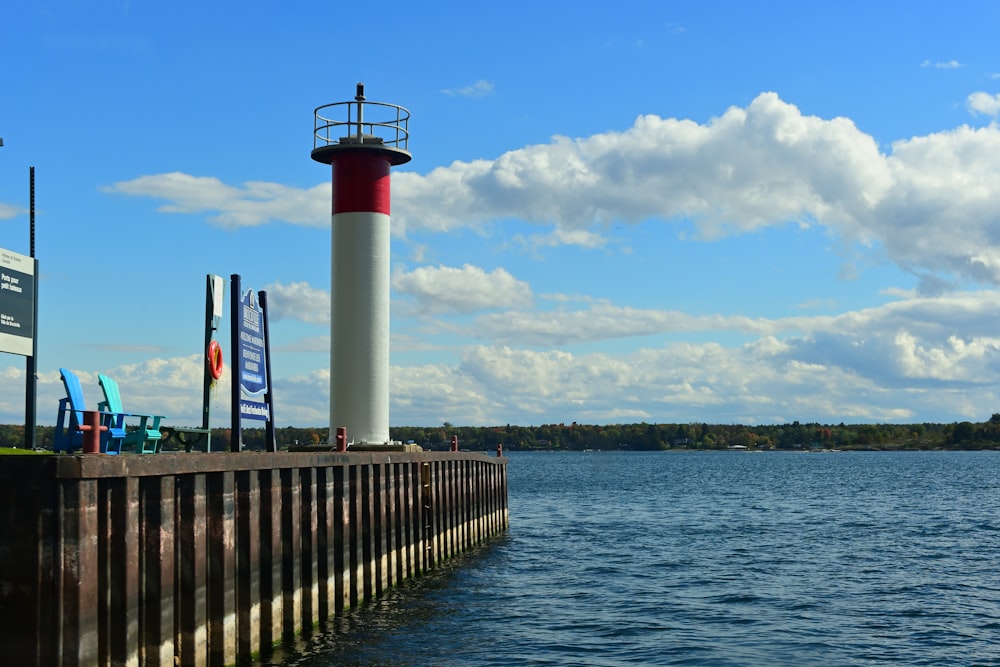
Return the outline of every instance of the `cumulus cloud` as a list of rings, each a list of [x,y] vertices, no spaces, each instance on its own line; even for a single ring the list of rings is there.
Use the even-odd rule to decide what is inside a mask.
[[[697,317],[677,312],[632,311],[605,303],[573,313],[507,313],[479,318],[471,328],[490,342],[461,348],[458,364],[393,368],[393,420],[403,424],[432,407],[440,421],[475,424],[554,421],[608,422],[645,420],[762,423],[798,419],[809,421],[908,421],[919,415],[950,414],[978,420],[993,412],[1000,387],[1000,335],[995,334],[994,314],[1000,306],[1000,291],[901,300],[878,307],[836,315],[769,320],[719,316]],[[643,347],[624,354],[575,353],[563,348],[574,343],[676,331],[741,332],[747,334],[749,343],[728,347],[715,342],[666,342],[660,347]],[[500,323],[511,319],[506,339]],[[533,343],[545,349],[525,349]]]
[[[908,331],[899,331],[893,341],[897,353],[896,358],[902,375],[907,378],[925,378],[966,383],[975,383],[987,380],[992,373],[984,373],[983,362],[996,358],[996,352],[1000,347],[1000,337],[977,337],[966,339],[951,335],[944,343],[937,346],[927,347]]]
[[[329,183],[321,184],[307,190],[274,183],[252,181],[239,187],[227,185],[213,177],[199,177],[177,172],[144,176],[103,187],[102,192],[167,200],[158,210],[165,213],[208,214],[208,221],[220,227],[231,229],[248,226],[256,226],[278,221],[317,227],[329,225],[331,188]]]
[[[709,239],[792,222],[822,225],[838,233],[844,241],[883,247],[886,258],[922,278],[928,291],[948,285],[936,273],[995,284],[1000,282],[1000,248],[997,243],[1000,215],[1000,127],[965,127],[893,143],[891,155],[881,153],[875,141],[845,118],[823,119],[803,114],[771,93],[764,93],[745,108],[733,108],[706,124],[642,115],[630,130],[574,140],[556,137],[551,144],[512,151],[493,161],[457,162],[424,175],[400,174],[396,182],[396,220],[411,229],[445,231],[511,217],[558,230],[544,239],[593,247],[611,222],[692,220],[702,238]]]
[[[501,267],[488,273],[482,268],[466,264],[460,268],[443,266],[433,267],[421,267],[409,272],[401,269],[396,271],[392,279],[392,286],[398,293],[408,295],[417,301],[416,312],[423,314],[436,314],[446,312],[469,313],[479,310],[531,306],[532,293],[528,284],[515,278]]]
[[[557,345],[575,342],[562,333],[566,327],[584,326],[586,331],[573,337],[596,338],[701,329],[719,333],[728,329],[754,334],[751,342],[733,349],[713,343],[668,343],[661,349],[644,348],[623,356],[592,354],[577,356],[563,350],[534,351],[504,346],[481,346],[467,351],[459,368],[479,379],[480,384],[514,400],[523,393],[518,409],[527,410],[532,394],[546,410],[562,402],[566,420],[576,414],[599,418],[601,405],[639,407],[649,415],[674,414],[677,421],[692,419],[718,420],[723,413],[739,421],[765,422],[806,415],[815,420],[904,421],[916,415],[918,405],[926,415],[943,409],[972,418],[991,412],[1000,368],[1000,337],[994,331],[993,314],[1000,305],[1000,292],[905,300],[838,316],[799,317],[776,320],[685,316],[680,313],[633,313],[603,305],[604,319],[584,310],[553,322],[551,316],[538,314],[533,325],[527,313],[511,326],[528,328],[527,342],[548,341]],[[961,398],[968,386],[977,386],[976,398],[964,405]],[[550,387],[559,387],[566,400],[550,397]]]
[[[392,287],[399,297],[412,299],[411,308],[416,315],[435,315],[445,313],[470,313],[483,310],[530,307],[534,298],[529,284],[515,278],[502,267],[488,272],[479,267],[466,264],[459,268],[443,266],[418,268],[410,271],[397,267],[392,278]],[[305,282],[273,283],[264,287],[268,295],[269,315],[272,322],[295,320],[311,324],[328,325],[330,321],[330,295],[328,290],[316,288]]]
[[[836,339],[838,349],[850,350],[843,359],[823,358],[824,363],[829,361],[858,368],[884,362],[884,350],[876,350],[873,357],[858,346],[885,339],[887,333],[906,331],[931,345],[948,346],[956,339],[986,341],[994,336],[993,314],[1000,308],[1000,291],[985,291],[905,299],[874,308],[851,311],[840,315],[802,316],[771,319],[732,315],[696,315],[670,310],[632,308],[600,301],[578,309],[563,308],[547,311],[507,311],[481,315],[461,331],[466,335],[507,345],[525,345],[542,348],[558,348],[580,344],[646,336],[707,333],[715,335],[730,332],[749,338],[777,337],[799,340],[802,345],[818,340],[816,351],[822,355]]]
[[[877,307],[828,316],[802,316],[771,320],[716,316],[700,317],[677,312],[635,311],[605,303],[587,304],[574,314],[521,311],[505,335],[499,323],[515,314],[479,318],[475,325],[484,342],[451,348],[452,360],[391,368],[390,411],[393,424],[429,425],[448,421],[459,424],[534,423],[568,421],[599,423],[622,421],[769,423],[791,420],[829,422],[900,422],[960,417],[980,421],[995,412],[1000,390],[1000,334],[996,334],[995,314],[1000,308],[1000,290],[903,299]],[[198,354],[101,369],[119,381],[129,410],[168,414],[168,425],[199,424],[204,357]],[[307,373],[275,379],[276,410],[280,425],[327,425],[329,368],[318,368]],[[714,342],[643,339],[644,346],[618,353],[571,350],[573,343],[674,331],[745,332],[747,343],[727,346]],[[39,405],[54,405],[63,392],[57,371],[39,373]],[[228,417],[229,388],[226,374],[211,395],[216,423],[224,426]],[[11,366],[1,373],[8,385],[23,383],[23,369]],[[97,386],[96,371],[77,370],[86,386]],[[328,350],[328,340],[318,336],[310,349]],[[560,330],[582,326],[585,332],[568,337]]]
[[[1000,112],[1000,94],[991,94],[983,92],[976,92],[969,95],[967,99],[967,105],[971,113],[977,113],[996,117]]]
[[[710,343],[701,344],[677,343],[658,349],[642,349],[628,355],[614,356],[596,353],[577,355],[559,351],[530,351],[501,346],[482,346],[465,349],[460,365],[450,373],[438,373],[451,387],[475,399],[473,404],[450,404],[439,412],[454,423],[496,424],[512,413],[524,416],[520,423],[570,422],[599,423],[654,420],[686,423],[711,417],[712,422],[774,422],[806,414],[863,421],[897,421],[910,413],[897,408],[889,397],[874,401],[880,390],[871,380],[837,368],[780,359],[782,344],[764,342],[733,349]],[[436,373],[434,368],[422,368],[423,378]],[[397,406],[404,412],[396,417],[404,424],[407,406]]]
[[[479,267],[466,264],[461,267],[429,266],[407,271],[401,267],[396,269],[392,278],[392,287],[399,297],[411,299],[410,310],[417,315],[459,314],[487,310],[531,307],[533,299],[529,284],[515,278],[502,267],[488,272]],[[272,322],[295,320],[311,324],[328,325],[330,321],[330,295],[328,290],[318,289],[304,282],[294,282],[289,284],[273,283],[264,287],[268,295],[269,315]]]
[[[423,176],[403,173],[394,181],[396,218],[415,229],[444,230],[510,217],[569,230],[592,230],[616,222],[637,222],[653,219],[695,218],[706,238],[796,220],[820,220],[826,224],[857,223],[892,185],[891,173],[873,138],[861,132],[846,118],[827,120],[805,116],[772,93],[762,94],[745,109],[733,108],[707,124],[642,115],[631,129],[574,140],[557,136],[551,143],[512,151],[492,161],[457,162]]]
[[[304,282],[294,282],[289,284],[275,283],[270,284],[265,287],[268,297],[268,316],[270,320],[275,322],[285,319],[292,319],[314,324],[329,324],[331,313],[330,291],[315,288]]]
[[[480,315],[465,332],[469,335],[496,341],[502,344],[520,344],[541,347],[559,347],[574,344],[657,334],[703,331],[737,331],[756,334],[771,333],[776,326],[767,320],[736,316],[693,316],[677,311],[635,308],[598,302],[585,309],[575,310],[562,309],[542,312],[512,311]]]
[[[618,225],[676,223],[707,240],[790,223],[824,227],[832,236],[889,260],[918,278],[918,289],[885,288],[883,295],[897,299],[880,306],[833,315],[760,318],[635,307],[583,295],[541,294],[503,267],[397,266],[393,275],[394,312],[433,315],[423,330],[394,335],[393,349],[420,356],[418,364],[392,366],[391,411],[393,424],[656,421],[901,421],[960,416],[978,420],[996,411],[1000,381],[1000,337],[995,333],[1000,290],[959,291],[963,286],[1000,284],[1000,128],[967,126],[898,141],[884,149],[847,119],[807,116],[772,93],[763,93],[745,107],[734,107],[705,123],[643,115],[628,129],[518,149],[489,160],[453,163],[425,173],[393,173],[393,222],[396,235],[453,231],[513,219],[530,231],[512,239],[531,250],[559,245],[588,249],[605,247]],[[329,184],[302,190],[265,182],[231,186],[212,178],[165,173],[114,184],[108,192],[161,199],[163,212],[207,215],[216,224],[231,227],[279,222],[317,226],[329,224]],[[148,387],[149,400],[133,409],[166,410],[193,420],[200,409],[200,356],[109,370],[128,385]],[[280,423],[326,424],[329,373],[321,370],[276,381]],[[268,285],[272,319],[329,324],[329,292],[303,283]],[[306,353],[329,349],[326,335],[283,342],[282,351]],[[984,93],[969,96],[969,111],[994,116],[999,99]],[[58,375],[41,381],[49,401],[59,398]],[[616,341],[613,354],[593,351],[605,341]],[[447,347],[430,331],[451,333]]]
[[[164,426],[196,426],[201,424],[204,358],[201,354],[169,358],[152,358],[137,364],[127,364],[101,369],[101,372],[115,379],[119,384],[125,408],[128,412],[165,415]],[[38,373],[37,392],[37,405],[56,405],[59,399],[65,397],[65,391],[58,370]],[[225,426],[229,421],[230,386],[227,373],[223,375],[211,393],[213,426]],[[80,368],[69,368],[76,373],[85,389],[85,397],[95,405],[99,394],[97,371]],[[54,423],[55,409],[40,416],[39,423]]]
[[[870,214],[860,220],[867,232],[882,242],[890,259],[919,275],[940,272],[991,284],[1000,283],[1000,160],[1000,129],[992,126],[978,129],[967,127],[893,143],[893,156],[887,162],[895,183],[873,207]]]
[[[925,290],[950,289],[951,277],[1000,284],[1000,126],[965,127],[895,142],[890,154],[882,154],[874,138],[858,129],[849,119],[808,117],[773,93],[762,93],[745,108],[734,107],[704,124],[643,114],[630,129],[577,139],[556,136],[551,143],[516,149],[491,160],[458,161],[423,174],[400,172],[393,174],[393,231],[398,237],[410,231],[445,232],[512,218],[547,230],[520,240],[533,249],[558,244],[594,248],[604,245],[609,224],[690,221],[704,240],[790,223],[826,226],[848,243],[880,246],[886,258],[923,279]],[[255,181],[234,188],[215,179],[176,173],[141,177],[109,186],[105,191],[167,200],[160,211],[178,213],[205,213],[213,223],[231,228],[277,221],[314,226],[328,225],[330,186],[326,183],[305,190]],[[982,92],[969,97],[970,109],[993,114],[1000,101]]]
[[[788,419],[882,421],[906,421],[918,413],[933,414],[943,410],[980,419],[994,411],[1000,365],[1000,337],[994,333],[993,315],[1000,304],[1000,294],[994,292],[895,302],[884,306],[833,317],[797,318],[757,323],[758,335],[741,347],[726,347],[716,343],[666,343],[660,348],[643,348],[621,356],[593,353],[579,355],[563,350],[526,350],[504,345],[466,347],[457,371],[466,381],[471,377],[489,404],[529,414],[537,404],[539,420],[548,412],[561,420],[608,421],[617,409],[626,407],[666,421],[725,420],[725,415],[738,422],[770,422]],[[709,319],[691,318],[690,326],[741,327],[737,318],[713,325]],[[978,386],[973,399],[963,388]],[[649,331],[648,320],[635,328]]]
[[[286,378],[278,378],[274,379],[275,415],[276,422],[281,425],[304,426],[326,426],[329,422],[329,384],[330,376],[328,367],[316,370],[304,375],[296,375]]]

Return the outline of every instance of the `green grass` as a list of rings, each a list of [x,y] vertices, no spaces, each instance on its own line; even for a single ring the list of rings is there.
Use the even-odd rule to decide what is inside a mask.
[[[0,455],[34,455],[52,453],[50,452],[39,452],[29,449],[0,447]]]

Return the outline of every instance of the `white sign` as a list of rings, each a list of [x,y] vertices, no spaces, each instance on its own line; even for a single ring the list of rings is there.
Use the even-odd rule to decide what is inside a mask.
[[[6,352],[28,356],[32,356],[33,346],[34,324],[35,262],[33,258],[0,248],[0,352]]]

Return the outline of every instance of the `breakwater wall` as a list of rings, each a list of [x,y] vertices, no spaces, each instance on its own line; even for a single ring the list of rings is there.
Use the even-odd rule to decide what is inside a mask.
[[[321,453],[242,453],[129,455],[11,456],[0,462],[0,634],[5,664],[50,666],[139,665],[233,665],[265,654],[275,645],[505,530],[508,526],[506,458],[456,452]]]

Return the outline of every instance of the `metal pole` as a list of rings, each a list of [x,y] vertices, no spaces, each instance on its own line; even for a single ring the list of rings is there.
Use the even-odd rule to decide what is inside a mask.
[[[360,144],[362,140],[363,112],[363,102],[365,101],[364,90],[364,83],[358,82],[356,89],[356,98],[358,109],[358,119],[357,138]]]
[[[34,166],[29,166],[29,205],[30,209],[29,218],[30,229],[29,233],[30,239],[30,257],[35,258],[35,170]]]
[[[274,385],[271,373],[270,342],[268,320],[268,304],[266,291],[259,291],[258,296],[260,306],[262,310],[262,331],[264,342],[264,363],[265,377],[267,381],[267,389],[264,397],[268,415],[265,424],[266,451],[273,452],[277,451],[274,421],[273,389]]]
[[[32,353],[26,360],[25,432],[24,439],[24,446],[28,449],[34,449],[37,445],[37,430],[36,426],[37,418],[37,374],[36,367],[38,344],[38,298],[39,278],[38,263],[35,257],[35,177],[34,166],[30,166],[29,171],[29,186],[30,256],[33,260],[34,282],[33,296]]]
[[[206,300],[205,323],[203,354],[207,356],[203,360],[203,396],[201,428],[205,430],[206,452],[211,452],[211,393],[214,380],[210,371],[208,356],[208,351],[215,332],[218,328],[221,316],[215,316],[216,311],[221,313],[221,303],[215,304],[215,296],[222,298],[222,294],[215,295],[215,276],[209,273],[206,277]],[[223,279],[219,278],[220,284]]]
[[[231,274],[230,340],[231,350],[230,376],[231,380],[231,410],[232,428],[230,446],[230,452],[239,452],[243,450],[240,402],[241,397],[240,380],[240,363],[239,354],[240,350],[239,329],[238,323],[241,316],[242,297],[241,278],[239,274]]]

